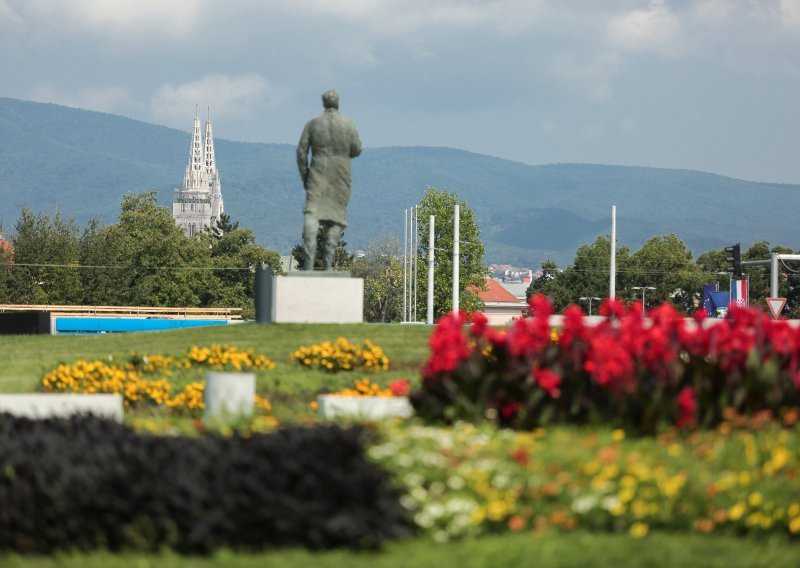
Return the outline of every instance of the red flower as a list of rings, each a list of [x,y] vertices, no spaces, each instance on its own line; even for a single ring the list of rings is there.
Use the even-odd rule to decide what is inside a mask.
[[[470,332],[473,337],[479,337],[483,336],[486,331],[488,327],[488,320],[482,312],[478,311],[472,314]]]
[[[410,383],[408,379],[400,379],[390,383],[388,386],[394,396],[405,396],[409,393]]]
[[[624,304],[619,300],[611,298],[607,298],[602,304],[599,310],[599,314],[614,319],[614,318],[619,319],[624,315],[625,309]]]
[[[501,413],[503,417],[508,418],[513,416],[517,414],[522,405],[518,402],[509,402],[501,406]]]
[[[552,398],[557,398],[560,396],[560,392],[559,388],[562,381],[561,377],[550,369],[536,369],[532,371],[532,375],[536,383]]]
[[[695,424],[697,406],[697,402],[695,392],[692,387],[685,387],[679,394],[677,398],[677,403],[679,412],[679,416],[676,424],[678,428],[683,428],[683,427]]]
[[[615,390],[625,390],[633,386],[633,378],[634,368],[632,356],[628,349],[622,347],[616,338],[605,335],[596,335],[591,338],[584,369],[592,376],[599,386]]]
[[[429,379],[440,373],[446,373],[453,372],[464,359],[468,357],[470,352],[467,338],[462,332],[462,328],[466,315],[462,312],[457,315],[451,313],[441,317],[430,338],[429,343],[431,354],[423,370],[423,376]]]
[[[563,330],[559,337],[559,345],[564,349],[569,349],[577,341],[586,342],[588,336],[588,332],[584,322],[584,315],[583,311],[579,306],[571,305],[564,310]]]
[[[511,453],[511,458],[524,467],[527,466],[529,460],[527,452],[522,448],[516,450]]]
[[[529,302],[531,313],[534,317],[542,317],[546,318],[553,314],[553,307],[549,298],[542,294],[536,294],[530,297]]]

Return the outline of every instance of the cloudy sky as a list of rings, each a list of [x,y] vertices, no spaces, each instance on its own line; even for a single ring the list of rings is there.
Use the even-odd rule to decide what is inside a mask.
[[[341,91],[343,112],[357,120],[365,146],[429,145],[454,147],[533,164],[580,162],[696,169],[752,180],[800,183],[800,0],[235,0],[0,0],[0,96],[51,102],[112,113],[188,130],[197,104],[211,107],[217,136],[240,141],[295,143],[305,121],[320,111],[319,95],[330,87]]]

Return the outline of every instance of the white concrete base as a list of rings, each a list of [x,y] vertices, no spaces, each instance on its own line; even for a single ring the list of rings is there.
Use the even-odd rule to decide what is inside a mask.
[[[271,321],[277,323],[363,323],[364,281],[360,278],[318,275],[309,276],[281,276],[273,277],[271,295]]]
[[[211,372],[207,374],[204,391],[205,417],[210,418],[222,416],[231,416],[252,415],[254,411],[255,383],[255,374],[247,372]]]
[[[407,418],[413,414],[413,409],[407,397],[354,397],[330,395],[319,395],[317,399],[318,411],[322,418],[329,419],[340,417],[350,417],[362,419],[373,420],[398,417]]]
[[[38,419],[56,417],[66,417],[79,414],[88,414],[121,422],[123,417],[123,397],[117,394],[78,394],[56,393],[32,393],[28,394],[0,394],[0,412],[6,412],[16,416]]]

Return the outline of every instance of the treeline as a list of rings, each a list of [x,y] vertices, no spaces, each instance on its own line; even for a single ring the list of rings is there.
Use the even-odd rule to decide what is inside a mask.
[[[632,288],[650,286],[656,289],[646,291],[647,308],[666,302],[673,304],[680,311],[690,313],[702,304],[703,285],[718,282],[720,290],[729,290],[728,261],[724,249],[708,251],[693,259],[692,253],[683,241],[673,234],[652,237],[638,250],[634,252],[624,246],[618,248],[616,255],[617,272],[616,289],[618,298],[631,301],[641,299],[641,292]],[[541,264],[542,276],[532,282],[527,295],[542,292],[552,298],[556,309],[560,312],[569,304],[580,304],[585,310],[588,302],[580,302],[581,297],[607,297],[609,288],[610,242],[609,237],[598,237],[595,242],[579,248],[571,265],[562,270],[553,261],[546,261]],[[780,265],[779,296],[787,298],[786,316],[800,317],[800,266]],[[744,272],[749,284],[750,304],[767,309],[765,300],[769,295],[769,266],[745,267]],[[742,261],[769,259],[772,252],[790,254],[792,249],[782,246],[771,246],[767,241],[758,241],[742,253]]]
[[[65,219],[58,213],[34,213],[24,208],[15,226],[14,234],[5,237],[11,246],[0,247],[0,303],[80,305],[108,305],[242,307],[246,316],[253,314],[253,268],[265,262],[277,273],[281,272],[279,254],[258,245],[251,230],[242,228],[223,215],[218,230],[190,238],[176,225],[169,210],[157,204],[156,191],[137,194],[127,193],[122,200],[118,223],[102,227],[95,219],[82,228],[72,219]]]

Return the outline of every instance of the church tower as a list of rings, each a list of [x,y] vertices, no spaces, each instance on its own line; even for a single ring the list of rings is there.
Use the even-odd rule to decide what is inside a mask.
[[[191,237],[200,233],[206,228],[212,228],[216,226],[220,215],[224,212],[219,176],[216,166],[213,138],[213,130],[209,114],[205,129],[205,137],[201,137],[201,123],[196,111],[189,154],[189,160],[184,177],[183,188],[173,190],[173,217],[178,225],[183,229],[186,235]]]

